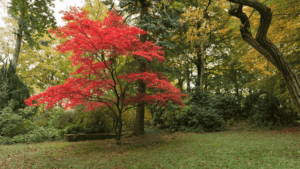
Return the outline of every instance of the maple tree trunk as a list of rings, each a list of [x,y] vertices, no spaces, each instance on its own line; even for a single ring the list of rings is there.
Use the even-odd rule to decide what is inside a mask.
[[[119,117],[116,118],[114,124],[113,128],[114,128],[116,135],[116,144],[119,145],[121,144],[121,139],[122,125],[121,115],[119,112]]]
[[[121,137],[122,127],[122,123],[120,123],[118,127],[118,129],[117,133],[118,131],[117,135],[117,139],[115,140],[117,140],[117,144],[120,145],[121,143]]]
[[[271,23],[272,15],[271,9],[262,3],[257,0],[242,0],[244,1],[236,0],[228,0],[231,2],[236,3],[236,5],[231,5],[230,10],[228,11],[230,15],[234,16],[240,19],[242,24],[240,28],[241,35],[244,41],[246,42],[254,48],[272,63],[273,65],[277,67],[282,74],[285,81],[290,94],[291,94],[293,101],[299,112],[300,112],[300,82],[297,73],[293,70],[281,51],[277,47],[277,46],[270,41],[267,37],[268,30]],[[251,7],[258,11],[260,14],[260,23],[255,39],[250,31],[250,22],[248,17],[242,10],[244,5]]]

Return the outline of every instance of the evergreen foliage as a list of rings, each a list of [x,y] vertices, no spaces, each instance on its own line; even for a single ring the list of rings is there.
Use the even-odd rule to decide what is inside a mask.
[[[132,0],[120,0],[119,5],[120,9],[115,9],[119,14],[126,17],[126,22],[134,23],[135,26],[147,31],[147,40],[152,41],[158,46],[163,47],[165,54],[165,58],[170,61],[171,58],[178,57],[178,53],[183,52],[177,50],[178,45],[171,38],[175,36],[175,32],[182,26],[179,21],[180,17],[183,12],[179,8],[174,8],[170,2],[170,4],[158,0],[144,1],[144,4],[142,4],[138,1]],[[147,65],[148,68],[155,69],[156,71],[163,72],[169,79],[179,75],[181,73],[175,68],[167,65],[163,65],[153,62],[152,61],[151,66]],[[142,16],[132,17],[130,16],[137,15],[141,15],[143,8],[148,8],[148,13]],[[113,6],[113,2],[110,0],[105,0],[104,4]]]
[[[25,99],[29,98],[30,94],[29,95],[29,90],[27,87],[18,76],[11,62],[10,63],[7,69],[7,64],[5,63],[0,70],[0,110],[1,110],[7,106],[10,100],[13,100],[18,103],[14,106],[12,112],[17,113],[19,112],[19,109],[23,109],[27,106],[24,102]]]

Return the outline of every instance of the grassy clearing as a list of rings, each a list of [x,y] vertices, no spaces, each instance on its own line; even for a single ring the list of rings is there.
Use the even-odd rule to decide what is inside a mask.
[[[232,169],[242,169],[246,168],[261,169],[270,168],[277,169],[300,168],[300,127],[268,131],[264,130],[252,131],[244,127],[240,127],[226,132],[197,134],[177,133],[172,134],[165,132],[153,134],[147,134],[141,137],[123,138],[123,145],[119,146],[115,145],[115,140],[103,140],[79,142],[49,142],[34,144],[21,144],[0,146],[0,168],[81,168],[136,168],[140,169],[147,168],[182,168],[221,169],[225,168]]]

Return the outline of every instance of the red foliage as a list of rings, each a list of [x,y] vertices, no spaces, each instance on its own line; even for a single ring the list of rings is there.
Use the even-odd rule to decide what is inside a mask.
[[[47,88],[45,92],[31,97],[24,102],[30,106],[36,106],[40,104],[48,103],[47,108],[50,108],[57,104],[62,104],[66,108],[72,108],[77,105],[84,104],[88,111],[103,106],[111,106],[114,104],[122,108],[129,105],[133,106],[140,103],[145,103],[152,104],[157,102],[165,106],[169,100],[176,104],[184,106],[182,100],[186,95],[181,93],[180,90],[171,85],[166,77],[161,73],[154,73],[147,71],[139,73],[122,74],[116,77],[115,69],[111,68],[112,60],[121,55],[128,57],[133,56],[136,60],[138,55],[150,61],[157,58],[160,63],[165,60],[162,48],[149,41],[142,43],[137,36],[146,34],[146,32],[136,27],[131,27],[123,23],[123,18],[116,12],[108,12],[109,16],[105,18],[103,22],[90,20],[87,16],[87,12],[72,8],[70,12],[64,12],[64,17],[68,22],[67,26],[60,27],[56,30],[49,30],[58,37],[67,38],[67,41],[55,48],[62,53],[72,51],[72,65],[80,65],[80,67],[70,75],[81,75],[79,78],[71,77],[67,79],[65,84]],[[127,91],[127,86],[134,85],[136,80],[142,80],[150,88],[155,88],[158,93],[153,95],[144,93],[129,94]],[[114,98],[104,97],[108,91],[114,93]],[[36,104],[31,103],[36,100]],[[94,76],[91,80],[90,76]]]

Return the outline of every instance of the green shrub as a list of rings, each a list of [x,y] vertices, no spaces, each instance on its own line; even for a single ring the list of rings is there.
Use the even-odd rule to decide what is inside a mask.
[[[99,125],[87,125],[82,123],[78,123],[76,124],[70,124],[65,128],[59,132],[59,136],[62,137],[63,137],[64,134],[89,134],[104,133],[111,132],[107,128],[103,126],[98,124]]]
[[[249,122],[254,125],[258,127],[263,126],[275,127],[278,126],[288,126],[292,124],[297,118],[297,112],[295,112],[289,108],[281,101],[279,97],[270,94],[266,91],[258,91],[248,96],[245,100],[245,108],[247,108],[246,112],[249,118]]]
[[[244,105],[242,112],[243,112],[241,118],[242,116],[243,120],[247,120],[252,116],[253,116],[254,111],[252,109],[253,106],[257,104],[258,101],[260,96],[265,93],[261,92],[263,91],[256,91],[258,92],[254,92],[248,95],[244,100],[243,107]]]
[[[241,117],[241,107],[236,97],[234,96],[219,95],[214,99],[212,99],[212,102],[211,107],[214,109],[216,109],[218,114],[222,116],[222,117],[225,121],[226,122],[233,120],[234,121],[240,121]]]
[[[211,103],[213,99],[214,98],[210,96],[209,93],[205,92],[201,92],[198,90],[197,90],[189,96],[191,97],[191,98],[188,104],[197,105],[202,108],[211,108]]]
[[[163,128],[167,128],[178,131],[189,131],[193,132],[214,131],[221,131],[225,130],[225,122],[233,121],[239,121],[241,118],[241,107],[236,97],[232,96],[227,96],[221,95],[214,97],[210,96],[209,93],[203,92],[197,90],[191,94],[190,100],[186,100],[185,103],[186,106],[183,109],[177,106],[170,104],[164,108],[156,105],[156,104],[152,106],[151,111],[154,112],[153,125],[159,125]]]
[[[194,129],[195,131],[200,132],[202,130],[206,132],[224,131],[225,129],[225,122],[219,114],[217,109],[207,108],[201,108],[197,106],[193,105],[190,110],[187,114],[186,119],[185,121],[189,123],[185,124],[185,125],[190,127]]]
[[[12,138],[3,136],[0,136],[0,144],[4,144],[2,145],[7,144],[15,144],[15,143]]]
[[[210,96],[209,93],[205,92],[200,92],[199,90],[195,90],[197,91],[190,95],[192,97],[189,104],[195,105],[196,106],[200,108],[209,109],[215,109],[218,114],[226,121],[224,122],[235,121],[240,121],[241,117],[241,106],[235,96],[219,95],[218,95],[214,97]]]
[[[51,118],[49,118],[48,124],[58,129],[63,129],[70,124],[74,124],[75,122],[75,117],[74,112],[66,111],[62,109],[64,108],[58,107],[54,108],[53,108],[49,111]]]
[[[51,127],[52,126],[57,129],[62,129],[59,134],[61,138],[64,134],[84,134],[103,133],[110,132],[110,128],[112,127],[112,119],[109,113],[110,113],[108,108],[104,107],[100,108],[96,110],[88,111],[83,111],[84,109],[85,108],[81,105],[74,107],[76,108],[72,111],[68,110],[69,111],[65,111],[61,108],[57,108],[54,110],[50,110],[52,115],[48,123]]]
[[[9,137],[4,137],[0,136],[0,144],[8,144],[25,143],[33,143],[47,141],[54,141],[62,139],[59,136],[59,130],[58,130],[54,128],[50,128],[36,127],[36,128],[32,130],[25,134],[20,134],[15,136],[11,138]]]
[[[168,128],[174,131],[189,132],[210,132],[221,131],[225,130],[225,122],[222,118],[218,113],[216,109],[208,108],[203,108],[196,105],[186,103],[187,105],[182,109],[180,109],[180,107],[170,104],[163,110],[165,111],[161,111],[161,115],[159,117],[157,116],[153,119],[153,123],[161,125],[162,128]]]
[[[24,109],[19,109],[19,113],[18,114],[14,112],[13,113],[14,108],[17,103],[13,100],[12,100],[8,102],[8,106],[3,109],[0,112],[0,135],[3,136],[9,137],[13,137],[19,134],[24,134],[33,129],[34,128],[34,124],[30,121],[31,120],[25,117],[31,117],[33,113],[34,115],[34,109],[36,108],[31,107],[27,107]]]
[[[74,111],[75,120],[73,124],[78,123],[82,123],[87,125],[88,126],[96,126],[100,125],[105,127],[106,128],[112,128],[113,120],[111,113],[109,108],[105,107],[102,107],[95,110],[87,111],[87,112],[82,110],[85,108],[81,105],[75,108]]]

